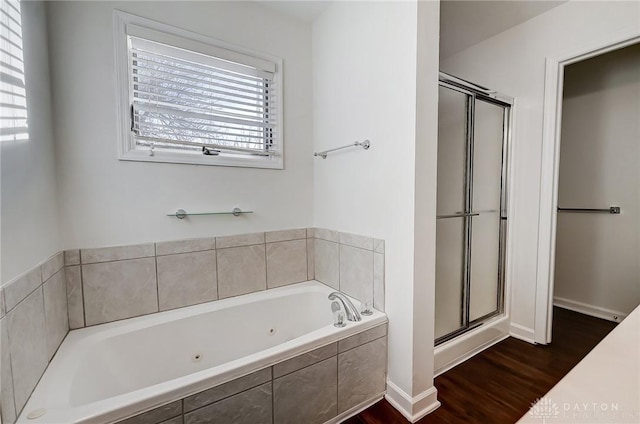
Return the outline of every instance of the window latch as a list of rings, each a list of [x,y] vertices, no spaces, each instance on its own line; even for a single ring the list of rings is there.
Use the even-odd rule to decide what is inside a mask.
[[[215,149],[203,146],[202,148],[203,154],[204,155],[216,155],[216,156],[220,154],[220,150]]]

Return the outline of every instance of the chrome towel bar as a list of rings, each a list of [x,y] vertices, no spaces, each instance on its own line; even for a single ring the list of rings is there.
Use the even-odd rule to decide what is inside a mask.
[[[188,216],[193,216],[216,215],[228,215],[239,216],[242,214],[246,214],[253,213],[253,211],[244,211],[236,207],[232,211],[226,212],[208,212],[188,213],[183,209],[179,209],[174,213],[167,214],[167,216],[175,217],[179,219],[183,219]]]
[[[362,142],[357,142],[357,141],[351,144],[331,149],[319,152],[315,152],[313,156],[318,156],[322,158],[322,159],[326,159],[328,153],[344,149],[351,147],[355,147],[359,146],[366,150],[370,148],[370,142],[369,140],[365,140]]]
[[[557,210],[559,212],[582,213],[600,213],[617,214],[621,214],[621,208],[617,206],[611,206],[607,209],[587,208],[564,208],[558,207]]]

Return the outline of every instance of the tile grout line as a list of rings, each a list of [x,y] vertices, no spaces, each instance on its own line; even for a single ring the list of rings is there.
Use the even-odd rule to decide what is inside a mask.
[[[134,260],[144,259],[151,258],[155,258],[156,256],[154,251],[154,254],[150,255],[142,256],[136,256],[118,259],[107,260],[90,262],[82,263],[85,265],[92,265],[108,263],[116,262],[120,262]],[[162,256],[167,256],[165,255],[159,255]]]
[[[7,318],[5,325],[7,326],[6,330],[7,336],[7,344],[8,342],[7,350],[9,357],[9,369],[11,376],[11,387],[13,391],[13,397],[12,401],[14,409],[14,413],[16,416],[16,421],[18,417],[15,395],[15,388],[13,366],[11,358],[11,348],[10,350],[11,342],[11,338],[9,328],[9,319]],[[6,312],[4,317],[7,317]],[[0,331],[2,331],[1,329],[0,327]],[[0,336],[1,338],[1,333]]]
[[[264,253],[265,273],[265,290],[267,290],[269,289],[268,280],[268,267],[267,262],[266,243],[266,233],[263,233],[263,235],[265,240],[264,247]]]
[[[86,327],[86,314],[85,310],[84,289],[84,284],[82,272],[82,266],[78,265],[79,272],[80,276],[80,291],[82,310],[82,321],[83,319],[82,326],[79,328],[83,328]]]
[[[219,292],[219,288],[218,267],[218,258],[217,249],[212,252],[214,252],[214,256],[215,276],[215,300],[220,300]]]
[[[271,366],[271,373],[270,371],[271,377],[271,394],[272,412],[271,410],[272,419],[271,424],[275,424],[275,385],[274,370],[274,366]]]
[[[79,265],[80,275],[81,295],[82,299],[83,319],[83,325],[81,328],[87,328],[87,310],[85,297],[83,268],[82,255],[82,251],[83,250],[79,249]]]
[[[309,250],[308,239],[306,236],[304,240],[305,242],[304,248],[305,254],[305,262],[306,276],[306,280],[304,281],[309,281],[309,274],[310,276],[309,269]],[[305,237],[307,233],[307,229],[305,229]]]
[[[154,242],[154,258],[155,270],[156,290],[157,312],[160,312],[159,291],[159,285],[158,266],[158,258],[156,254],[155,256],[156,250],[156,245]]]

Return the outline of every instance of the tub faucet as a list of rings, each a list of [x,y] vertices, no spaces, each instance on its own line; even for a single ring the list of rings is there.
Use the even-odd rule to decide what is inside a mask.
[[[332,292],[328,297],[329,300],[339,300],[342,304],[344,308],[348,321],[361,321],[361,317],[358,311],[351,301],[343,294],[339,292]]]

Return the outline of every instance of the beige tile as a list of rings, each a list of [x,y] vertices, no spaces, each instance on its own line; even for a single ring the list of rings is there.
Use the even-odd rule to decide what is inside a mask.
[[[316,238],[315,240],[314,247],[315,279],[324,283],[336,289],[339,289],[339,245],[340,244]]]
[[[336,243],[340,241],[340,236],[338,232],[336,231],[320,228],[315,228],[314,231],[314,236],[315,238],[329,241],[336,242]]]
[[[315,280],[315,240],[312,238],[307,239],[307,280]]]
[[[82,287],[81,266],[68,266],[66,268],[67,304],[69,319],[69,329],[77,329],[85,326],[83,296]]]
[[[384,392],[386,385],[387,341],[384,337],[338,355],[338,413],[344,412]]]
[[[42,281],[45,282],[50,278],[64,266],[64,252],[59,252],[53,256],[43,263],[41,267],[42,277]]]
[[[374,253],[373,288],[374,292],[373,297],[373,307],[381,311],[385,311],[385,255],[380,253]]]
[[[7,423],[13,423],[16,418],[15,403],[14,399],[12,371],[11,370],[8,327],[8,318],[0,319],[0,408],[0,422]]]
[[[337,355],[337,343],[332,343],[332,344],[325,346],[319,348],[307,353],[299,355],[293,358],[274,365],[273,370],[273,377],[277,378],[296,371]]]
[[[368,250],[373,250],[373,238],[354,234],[346,233],[341,232],[339,235],[341,244],[349,245],[350,246]]]
[[[158,291],[159,307],[160,311],[202,303],[217,299],[216,257],[215,251],[203,251],[157,257]]]
[[[65,266],[75,265],[79,265],[80,263],[80,253],[79,249],[75,249],[71,250],[68,250],[64,251],[64,262]]]
[[[383,324],[362,332],[349,337],[338,342],[338,351],[341,353],[377,339],[383,337],[387,334],[387,324]]]
[[[337,415],[337,392],[336,388],[337,382],[337,361],[335,356],[274,380],[273,385],[274,397],[273,401],[274,407],[274,421],[278,424],[320,424],[324,423]]]
[[[374,239],[374,252],[384,254],[385,252],[385,241],[380,239]]]
[[[223,384],[204,391],[188,397],[183,400],[185,413],[216,402],[220,400],[247,390],[271,381],[271,368],[266,368]]]
[[[209,237],[207,238],[189,239],[185,240],[156,242],[156,254],[157,256],[174,254],[194,252],[210,250],[215,250],[215,237]]]
[[[47,346],[45,332],[45,318],[42,288],[38,288],[13,310],[8,315],[9,345],[14,386],[15,405],[18,412],[22,409],[43,373],[48,363]]]
[[[44,305],[45,315],[45,324],[47,347],[48,358],[50,361],[69,330],[69,324],[67,304],[67,297],[65,269],[63,268],[43,284]]]
[[[184,424],[272,424],[272,387],[271,382],[265,384],[229,397],[215,403],[185,414]]]
[[[21,301],[42,284],[41,274],[41,268],[38,266],[3,286],[5,306],[5,312],[8,312],[16,306]]]
[[[314,238],[315,236],[315,228],[306,228],[307,238]]]
[[[154,243],[147,243],[143,244],[100,248],[86,249],[81,249],[81,258],[82,264],[105,262],[150,257],[155,256],[155,248]]]
[[[218,284],[218,295],[220,299],[254,292],[266,289],[266,273],[265,244],[260,245],[255,245],[217,250]]]
[[[267,274],[267,287],[272,288],[307,280],[307,239],[296,240],[272,243],[267,243],[266,248]]]
[[[178,400],[135,416],[118,422],[120,424],[157,424],[182,414],[182,401]]]
[[[373,301],[373,252],[368,250],[342,245],[340,247],[340,291],[345,293],[361,301]]]
[[[265,233],[261,232],[259,233],[252,233],[246,234],[216,237],[216,247],[217,249],[261,244],[265,243]]]
[[[155,257],[139,259],[83,265],[82,270],[86,325],[93,325],[146,314],[158,311]]]
[[[265,239],[267,243],[278,242],[283,241],[305,239],[306,237],[306,229],[302,228],[303,229],[293,229],[265,232]]]

